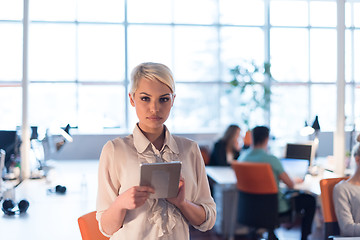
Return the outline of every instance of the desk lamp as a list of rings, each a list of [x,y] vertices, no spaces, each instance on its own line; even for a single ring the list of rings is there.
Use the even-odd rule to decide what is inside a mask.
[[[312,127],[315,131],[314,146],[315,144],[315,158],[317,155],[317,151],[319,144],[319,140],[318,135],[320,131],[320,127],[318,117],[318,115],[316,115],[315,118],[314,123],[313,121]]]
[[[315,131],[314,128],[313,128],[309,126],[308,125],[307,121],[305,121],[305,126],[301,129],[300,134],[302,136],[308,136],[312,135]]]
[[[320,131],[320,127],[318,117],[318,115],[316,115],[315,119],[312,125],[313,130],[314,128],[315,133],[315,137],[314,142],[318,143],[317,144],[319,143],[318,136],[318,135]]]

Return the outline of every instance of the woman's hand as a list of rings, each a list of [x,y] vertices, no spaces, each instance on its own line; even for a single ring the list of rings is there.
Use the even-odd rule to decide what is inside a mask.
[[[185,183],[184,178],[181,177],[180,179],[178,193],[177,197],[173,198],[168,198],[167,201],[168,201],[176,206],[187,220],[191,224],[195,226],[200,226],[206,219],[206,214],[204,208],[200,205],[198,205],[190,201],[185,199]]]
[[[155,193],[154,189],[150,187],[146,186],[134,186],[129,189],[118,196],[116,201],[120,203],[123,209],[134,209],[139,207],[142,206],[149,197],[150,193]]]
[[[150,194],[155,192],[153,188],[145,186],[134,186],[117,196],[116,200],[112,203],[110,207],[102,214],[101,221],[102,227],[105,232],[110,235],[119,230],[123,225],[124,220],[127,210],[134,209],[139,207],[143,205],[148,198]]]
[[[177,196],[173,198],[167,198],[167,202],[168,201],[173,204],[177,207],[180,208],[181,205],[184,204],[185,200],[185,183],[184,178],[180,177],[178,192]]]

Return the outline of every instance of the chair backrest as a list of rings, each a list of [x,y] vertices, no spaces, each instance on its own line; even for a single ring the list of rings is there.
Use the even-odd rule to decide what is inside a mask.
[[[278,190],[274,175],[270,163],[261,163],[239,162],[235,162],[231,165],[234,170],[237,178],[237,188],[242,191],[247,193],[260,194],[277,194]]]
[[[232,167],[237,178],[237,187],[239,191],[238,213],[238,222],[244,225],[257,228],[266,228],[270,230],[274,229],[279,225],[278,208],[278,191],[276,182],[270,164],[266,163],[233,162]]]
[[[321,198],[321,202],[323,215],[325,226],[325,239],[326,239],[331,235],[338,235],[339,233],[339,227],[337,222],[337,218],[335,214],[335,212],[333,200],[333,189],[335,185],[339,182],[348,178],[349,177],[343,177],[339,178],[334,178],[324,179],[320,180]]]
[[[81,235],[83,240],[107,240],[110,238],[105,237],[100,231],[98,226],[98,222],[96,219],[96,210],[92,212],[88,213],[78,218],[79,230],[80,228]]]
[[[205,165],[208,165],[210,161],[210,151],[208,147],[206,146],[201,145],[199,148],[200,148],[201,154],[203,158]]]

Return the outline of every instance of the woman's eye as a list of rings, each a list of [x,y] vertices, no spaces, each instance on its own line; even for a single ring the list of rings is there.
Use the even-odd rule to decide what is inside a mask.
[[[168,102],[169,100],[169,98],[167,97],[163,97],[165,98],[160,98],[160,102]]]
[[[151,99],[148,97],[141,97],[140,99],[143,101],[149,101]]]

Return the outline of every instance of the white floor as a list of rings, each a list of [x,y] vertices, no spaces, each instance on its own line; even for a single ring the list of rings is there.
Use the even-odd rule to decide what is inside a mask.
[[[97,174],[98,160],[77,160],[75,161],[57,161],[53,163],[54,169],[50,171],[47,179],[35,180],[28,180],[15,188],[15,200],[19,201],[24,198],[30,202],[30,207],[25,215],[7,216],[0,211],[0,239],[13,240],[20,240],[24,239],[29,240],[62,240],[67,239],[72,240],[81,239],[77,221],[78,217],[88,212],[95,210],[97,186]],[[66,194],[62,195],[53,193],[49,193],[48,189],[52,189],[59,184],[67,187]]]

